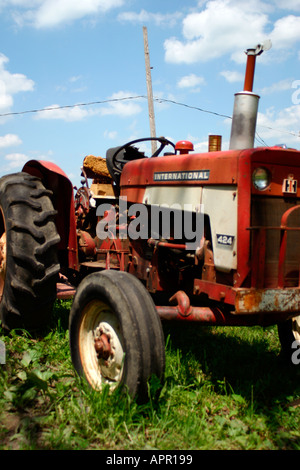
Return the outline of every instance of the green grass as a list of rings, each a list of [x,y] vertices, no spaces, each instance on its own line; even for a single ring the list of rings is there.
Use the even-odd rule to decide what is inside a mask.
[[[117,392],[109,394],[107,388],[101,393],[93,391],[76,377],[70,358],[68,339],[68,317],[71,302],[56,302],[53,323],[41,338],[31,337],[27,332],[5,335],[0,329],[0,339],[6,345],[6,364],[0,364],[0,449],[45,450],[94,449],[117,450],[123,449],[130,450],[156,449],[163,450],[300,450],[300,392],[299,377],[300,366],[285,366],[279,358],[280,347],[275,327],[264,328],[210,327],[193,324],[164,325],[166,340],[166,373],[165,382],[159,398],[142,405]],[[156,382],[149,383],[152,396],[155,396]]]

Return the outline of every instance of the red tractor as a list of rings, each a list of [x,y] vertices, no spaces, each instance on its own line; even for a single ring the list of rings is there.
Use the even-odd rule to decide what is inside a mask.
[[[300,291],[299,284],[300,238],[300,195],[298,185],[300,178],[300,151],[280,147],[254,148],[258,96],[252,92],[255,60],[263,47],[247,50],[247,63],[244,90],[235,96],[230,145],[229,151],[216,150],[195,154],[191,142],[181,141],[175,145],[164,138],[158,138],[159,148],[149,159],[137,148],[140,142],[153,139],[140,139],[108,151],[105,159],[89,156],[84,159],[82,170],[83,184],[73,197],[73,186],[61,169],[49,162],[29,161],[20,173],[3,177],[0,181],[1,322],[4,328],[36,328],[47,324],[56,297],[64,298],[75,294],[70,315],[70,348],[74,367],[93,387],[98,388],[107,383],[114,387],[125,384],[132,395],[144,395],[147,390],[147,381],[152,374],[162,377],[164,373],[164,337],[160,320],[171,320],[202,323],[208,325],[277,325],[283,352],[291,358],[295,344],[300,338]]]

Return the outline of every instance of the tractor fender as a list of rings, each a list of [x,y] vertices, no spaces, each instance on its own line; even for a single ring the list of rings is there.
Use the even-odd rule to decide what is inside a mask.
[[[45,188],[53,193],[52,197],[52,201],[54,208],[57,212],[55,221],[57,230],[61,240],[58,246],[58,254],[61,267],[78,270],[79,266],[78,259],[78,253],[76,229],[75,210],[73,190],[73,185],[62,169],[55,164],[47,161],[29,160],[24,166],[22,171],[40,178]]]

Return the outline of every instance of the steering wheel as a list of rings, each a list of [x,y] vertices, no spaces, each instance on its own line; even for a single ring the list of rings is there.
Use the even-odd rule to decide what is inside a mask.
[[[142,138],[131,141],[118,148],[111,157],[111,161],[115,172],[121,174],[124,164],[131,159],[127,160],[122,158],[117,158],[121,152],[124,154],[127,148],[137,143],[147,141],[158,141],[160,144],[159,148],[153,153],[151,157],[157,157],[167,145],[171,145],[175,149],[175,144],[167,139],[163,137],[152,137],[148,138]],[[142,157],[133,155],[133,159],[141,158]]]

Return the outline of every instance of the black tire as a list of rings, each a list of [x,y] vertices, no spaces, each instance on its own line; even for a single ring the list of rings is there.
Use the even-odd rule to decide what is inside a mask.
[[[288,363],[293,364],[293,354],[296,348],[300,346],[300,315],[287,321],[277,324],[278,334],[281,346],[281,357]]]
[[[162,326],[154,304],[150,295],[138,279],[126,272],[112,271],[107,270],[88,275],[80,284],[75,295],[70,315],[69,328],[70,346],[72,361],[76,371],[82,377],[94,388],[101,390],[104,384],[108,383],[111,389],[126,387],[132,397],[142,400],[148,399],[148,381],[152,375],[156,375],[162,381],[165,365],[165,347]],[[109,336],[110,346],[109,357],[96,352],[95,345],[95,339],[103,338],[103,334]]]
[[[60,239],[54,222],[55,213],[50,197],[52,193],[45,188],[39,179],[26,173],[18,173],[5,176],[0,179],[0,256],[1,260],[0,275],[0,291],[2,298],[0,305],[0,318],[3,327],[8,330],[23,328],[30,330],[37,329],[45,326],[51,317],[53,305],[56,297],[56,288],[57,276],[60,268],[57,259],[56,248]]]

